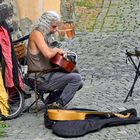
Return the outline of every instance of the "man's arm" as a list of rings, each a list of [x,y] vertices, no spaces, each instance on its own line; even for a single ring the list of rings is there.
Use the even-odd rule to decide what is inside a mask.
[[[41,33],[38,31],[33,31],[31,35],[30,36],[29,40],[29,44],[31,52],[36,53],[38,53],[40,51],[45,57],[49,59],[55,56],[57,52],[58,53],[63,54],[64,52],[62,49],[58,48],[53,48],[53,49],[48,47],[47,43],[46,43],[42,34],[43,33]]]

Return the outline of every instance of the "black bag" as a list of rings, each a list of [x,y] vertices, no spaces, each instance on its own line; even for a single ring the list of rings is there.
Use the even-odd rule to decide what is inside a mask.
[[[140,118],[137,117],[137,113],[135,109],[131,108],[133,109],[124,110],[126,111],[119,112],[119,114],[126,115],[127,113],[131,113],[130,114],[128,118],[121,118],[114,115],[108,115],[104,114],[98,115],[100,114],[94,115],[90,115],[84,120],[69,120],[53,121],[48,118],[47,110],[45,113],[44,116],[44,121],[45,125],[47,128],[51,128],[53,133],[59,136],[64,137],[75,137],[82,136],[88,133],[97,131],[101,129],[102,128],[106,127],[122,125],[133,124],[138,123],[136,122],[140,121]],[[85,111],[94,111],[96,110],[82,109],[81,109],[80,110]],[[76,110],[78,111],[79,109],[72,109],[72,110]]]

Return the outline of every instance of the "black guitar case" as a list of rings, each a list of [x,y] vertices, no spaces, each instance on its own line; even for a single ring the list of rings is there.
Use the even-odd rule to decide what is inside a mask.
[[[100,115],[91,115],[84,120],[72,120],[56,121],[52,121],[48,118],[47,111],[45,112],[44,117],[44,121],[46,128],[52,129],[52,132],[57,135],[61,137],[77,137],[82,136],[88,133],[97,131],[105,127],[117,126],[122,125],[135,124],[139,122],[140,120],[139,116],[138,118],[137,115],[137,113],[135,109],[132,108],[132,109],[125,110],[120,112],[119,113],[124,115],[128,113],[130,113],[130,116],[127,118],[122,118],[114,116]],[[78,109],[77,110],[76,108],[71,110],[75,110],[90,111],[94,111],[96,110],[86,109]]]

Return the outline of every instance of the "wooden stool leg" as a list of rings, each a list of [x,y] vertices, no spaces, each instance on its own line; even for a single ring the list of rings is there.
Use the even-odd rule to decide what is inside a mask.
[[[36,107],[36,112],[38,112],[38,96],[39,96],[37,92],[37,76],[35,72],[35,82],[34,80],[35,84],[34,82],[35,88],[35,95]]]

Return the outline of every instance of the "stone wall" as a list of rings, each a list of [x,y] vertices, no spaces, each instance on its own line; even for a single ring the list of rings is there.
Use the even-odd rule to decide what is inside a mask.
[[[0,0],[0,20],[7,19],[9,19],[10,21],[10,19],[15,13],[13,6],[13,3],[11,2],[7,2],[7,0]]]
[[[6,20],[9,26],[9,27],[13,28],[13,32],[11,32],[13,40],[18,38],[19,37],[23,36],[22,35],[22,34],[19,27],[20,27],[20,24],[19,19],[17,14],[17,10],[15,0],[10,0],[12,1],[6,0],[1,0],[0,3],[0,9],[2,9],[0,12],[1,20],[4,20],[2,19]],[[2,7],[6,7],[5,9]]]

